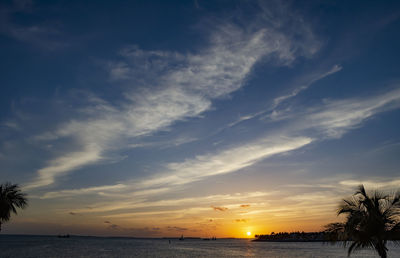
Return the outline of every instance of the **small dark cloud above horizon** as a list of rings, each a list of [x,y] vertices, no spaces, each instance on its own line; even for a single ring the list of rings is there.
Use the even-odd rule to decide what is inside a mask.
[[[240,222],[238,223],[242,222],[245,223],[249,220],[245,219],[236,219],[235,222]]]
[[[110,229],[117,230],[121,228],[117,225],[115,224],[114,224],[109,221],[104,221],[105,224],[108,224],[108,226]]]
[[[222,211],[223,212],[229,210],[227,209],[229,208],[225,207],[212,206],[210,207],[216,211]]]

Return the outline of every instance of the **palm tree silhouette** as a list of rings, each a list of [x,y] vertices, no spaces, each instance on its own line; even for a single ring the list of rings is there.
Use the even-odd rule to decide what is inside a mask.
[[[20,208],[23,209],[27,206],[28,202],[25,193],[22,193],[18,185],[14,184],[7,182],[0,185],[0,232],[2,223],[9,221],[12,213],[18,214],[16,208]]]
[[[352,241],[347,252],[349,256],[355,250],[366,248],[375,249],[380,257],[387,258],[387,249],[386,244],[388,240],[400,241],[400,192],[393,194],[384,194],[378,191],[374,191],[371,195],[368,195],[363,185],[360,185],[354,195],[348,199],[344,199],[339,208],[338,215],[343,214],[347,215],[346,220],[343,226],[344,234],[346,237],[345,241]]]

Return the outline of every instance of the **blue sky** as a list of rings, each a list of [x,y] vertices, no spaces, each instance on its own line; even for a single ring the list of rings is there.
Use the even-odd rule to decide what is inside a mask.
[[[323,224],[335,220],[335,208],[340,198],[352,192],[358,183],[391,189],[399,185],[400,121],[399,47],[400,5],[395,1],[376,2],[372,1],[310,1],[305,4],[291,1],[120,1],[112,2],[56,1],[6,1],[1,3],[0,28],[1,107],[0,112],[0,179],[21,184],[30,197],[31,206],[4,229],[10,233],[58,233],[63,232],[104,235],[159,236],[179,234],[237,236],[250,230],[260,233],[282,230],[319,230]]]

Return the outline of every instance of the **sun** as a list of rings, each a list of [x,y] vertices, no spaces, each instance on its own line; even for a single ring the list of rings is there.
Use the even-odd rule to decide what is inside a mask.
[[[249,230],[247,233],[247,236],[251,236],[251,232]]]

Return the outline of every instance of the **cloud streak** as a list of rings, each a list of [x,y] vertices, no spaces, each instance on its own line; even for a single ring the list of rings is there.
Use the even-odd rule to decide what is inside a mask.
[[[314,75],[309,81],[309,82],[296,88],[290,93],[289,94],[278,97],[273,100],[273,108],[275,108],[280,104],[283,102],[288,100],[296,96],[301,92],[306,90],[314,83],[326,77],[342,70],[342,67],[339,65],[334,65],[329,71],[319,74]]]
[[[299,128],[312,129],[322,132],[325,137],[334,138],[340,138],[344,133],[361,125],[366,120],[381,112],[397,109],[400,107],[400,88],[395,89],[381,94],[363,98],[352,98],[343,100],[327,101],[320,107],[315,108],[308,112],[299,123]]]
[[[349,187],[354,187],[354,188],[362,184],[367,188],[370,189],[378,188],[383,189],[397,189],[400,184],[400,179],[395,179],[387,181],[369,180],[346,180],[340,181],[340,185],[346,186]]]
[[[41,198],[42,199],[47,199],[65,197],[77,196],[78,195],[80,196],[84,194],[89,194],[101,192],[106,191],[120,191],[127,188],[127,186],[123,184],[117,184],[115,185],[101,186],[77,189],[69,190],[65,190],[54,192],[48,192],[44,194]]]
[[[255,142],[242,146],[228,149],[215,153],[200,155],[193,159],[188,159],[183,162],[168,164],[164,173],[152,179],[145,180],[138,184],[138,187],[159,187],[163,185],[172,185],[187,184],[193,182],[212,176],[231,173],[250,166],[269,157],[289,151],[298,149],[309,144],[315,140],[305,137],[298,137],[294,138],[288,137],[268,137],[263,139],[259,139]],[[321,106],[308,109],[302,115],[302,120],[293,119],[283,131],[292,134],[307,133],[308,130],[316,131],[319,136],[314,139],[339,138],[346,132],[359,126],[366,120],[381,112],[395,109],[400,107],[400,89],[395,89],[388,92],[369,97],[361,98],[353,98],[349,99],[324,102]]]
[[[158,187],[162,185],[176,185],[185,184],[200,180],[207,177],[231,173],[250,166],[259,161],[275,155],[298,149],[314,141],[307,137],[280,137],[269,137],[263,139],[259,139],[255,142],[224,150],[216,153],[200,155],[193,159],[188,159],[183,162],[173,163],[169,163],[166,168],[166,172],[153,178],[138,183],[138,187]]]
[[[126,142],[164,130],[177,122],[196,117],[211,109],[213,100],[224,97],[244,86],[247,78],[255,64],[262,59],[273,60],[275,65],[288,65],[299,56],[311,56],[318,48],[318,43],[308,27],[303,22],[299,28],[291,27],[284,32],[261,13],[255,20],[242,24],[236,24],[232,22],[222,22],[214,28],[209,36],[208,46],[194,53],[184,54],[165,51],[146,51],[136,47],[124,48],[120,54],[123,60],[116,63],[111,62],[109,68],[112,80],[121,80],[133,85],[135,89],[124,92],[125,100],[117,105],[97,98],[89,99],[89,105],[82,113],[83,119],[74,119],[61,125],[56,131],[44,133],[48,140],[55,139],[68,138],[77,143],[77,149],[51,159],[46,166],[38,170],[38,178],[29,184],[30,189],[53,184],[56,178],[69,172],[97,162],[106,161],[110,152],[120,149],[129,148]],[[305,32],[300,41],[292,33],[300,31]],[[280,19],[291,19],[285,15]]]
[[[322,71],[316,72],[308,76],[305,80],[306,81],[303,85],[299,86],[292,90],[289,94],[280,96],[273,99],[272,107],[268,108],[267,110],[263,110],[250,114],[239,117],[237,120],[229,124],[228,127],[232,127],[242,122],[256,118],[261,116],[265,116],[265,114],[270,113],[268,117],[275,119],[283,111],[277,109],[280,104],[289,100],[295,97],[300,93],[308,89],[311,85],[320,80],[328,76],[338,72],[342,70],[342,67],[339,65],[335,65],[327,71]]]
[[[203,205],[205,210],[209,210],[210,204],[216,204],[213,206],[219,206],[224,202],[224,206],[232,209],[239,206],[236,204],[231,206],[227,203],[241,201],[239,200],[247,201],[250,199],[264,197],[276,193],[276,192],[250,192],[244,193],[224,194],[195,197],[175,199],[169,199],[154,201],[143,200],[133,201],[129,198],[123,201],[117,202],[114,201],[110,202],[105,202],[94,204],[91,208],[77,209],[73,212],[82,213],[89,213],[106,212],[124,209],[138,209],[142,208],[163,207],[173,207],[187,205]],[[127,213],[122,216],[131,216],[137,212],[132,213]]]

